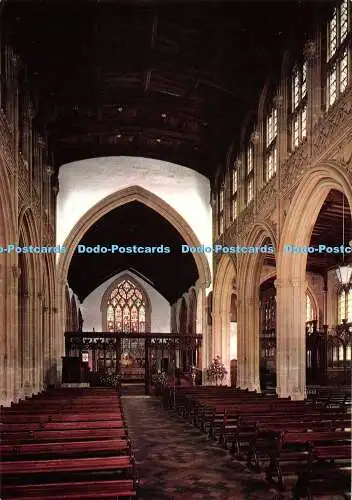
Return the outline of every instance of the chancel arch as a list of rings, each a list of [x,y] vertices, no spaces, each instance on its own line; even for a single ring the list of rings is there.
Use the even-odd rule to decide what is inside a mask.
[[[339,191],[346,199],[346,208],[351,211],[352,203],[352,184],[350,174],[335,161],[323,163],[311,168],[302,178],[296,190],[286,216],[278,248],[277,301],[278,314],[277,333],[277,360],[278,394],[283,397],[289,396],[295,399],[303,399],[306,395],[306,355],[305,334],[307,278],[306,274],[307,264],[307,253],[302,252],[296,253],[285,251],[286,245],[294,245],[298,247],[309,247],[313,229],[323,204],[331,190]]]
[[[93,224],[110,211],[114,209],[134,201],[140,202],[159,213],[162,216],[179,232],[189,246],[200,246],[200,243],[192,229],[182,217],[169,205],[156,195],[139,186],[131,186],[120,190],[102,200],[93,207],[82,217],[71,231],[64,244],[67,249],[66,253],[59,256],[57,265],[58,281],[59,286],[58,295],[59,304],[58,325],[58,331],[64,331],[65,318],[64,314],[65,292],[65,284],[67,280],[69,265],[76,247],[83,236]],[[204,254],[196,253],[193,255],[198,271],[199,281],[204,287],[209,287],[211,278],[210,268],[207,259]],[[61,351],[64,351],[63,335],[62,337]]]

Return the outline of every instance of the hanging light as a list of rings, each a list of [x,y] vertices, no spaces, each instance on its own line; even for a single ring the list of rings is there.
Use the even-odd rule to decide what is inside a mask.
[[[336,270],[337,275],[339,282],[342,286],[346,286],[350,283],[352,275],[352,269],[350,266],[344,265],[340,265]]]
[[[342,206],[343,218],[342,224],[343,234],[343,251],[342,264],[338,266],[336,270],[337,276],[339,282],[343,287],[347,287],[349,284],[351,280],[352,274],[352,267],[348,265],[345,265],[344,261],[344,257],[345,251],[344,253],[345,245],[345,229],[344,206],[344,193],[343,195],[343,202]]]

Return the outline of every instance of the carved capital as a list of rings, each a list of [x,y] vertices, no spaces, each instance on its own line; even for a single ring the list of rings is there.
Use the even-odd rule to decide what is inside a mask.
[[[282,107],[283,101],[284,100],[282,94],[278,93],[279,94],[276,94],[273,100],[273,102],[274,106],[278,109]]]
[[[290,281],[291,286],[295,288],[299,288],[301,287],[305,289],[307,289],[308,285],[308,282],[304,279],[296,278],[292,278]]]
[[[55,172],[55,168],[53,166],[47,165],[49,166],[46,166],[45,170],[48,176],[49,177],[51,177]]]
[[[255,145],[258,144],[258,143],[260,139],[260,135],[258,131],[256,129],[251,135],[251,139],[250,137],[251,142]]]
[[[303,50],[304,56],[307,60],[312,60],[317,54],[317,49],[316,42],[312,40],[308,40],[305,45]]]
[[[12,266],[12,270],[13,278],[15,279],[19,279],[21,275],[21,268],[18,266],[14,265]]]

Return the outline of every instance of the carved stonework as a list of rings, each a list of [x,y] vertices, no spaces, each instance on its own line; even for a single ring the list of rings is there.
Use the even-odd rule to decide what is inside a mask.
[[[352,87],[350,87],[337,101],[326,114],[323,119],[321,119],[313,129],[312,140],[312,155],[315,160],[322,156],[327,149],[329,145],[333,145],[337,141],[341,139],[351,121],[352,111]]]
[[[229,246],[233,245],[236,240],[236,222],[234,222],[226,231],[224,235],[224,240],[226,241],[226,245],[230,245]]]
[[[306,59],[310,60],[314,59],[317,54],[317,46],[315,41],[313,40],[308,40],[305,45],[303,50],[304,56]]]
[[[282,192],[284,191],[297,182],[298,178],[308,169],[311,164],[311,159],[309,154],[307,142],[303,142],[292,154],[285,162],[281,164],[280,169],[280,189]]]
[[[19,267],[15,265],[13,265],[12,268],[12,275],[14,279],[19,279],[21,275],[21,271],[20,267]]]
[[[269,213],[270,213],[275,209],[276,205],[277,194],[276,185],[276,179],[274,178],[268,183],[267,183],[259,193],[257,201],[257,213],[264,217]]]
[[[252,228],[252,224],[254,223],[254,214],[253,203],[252,203],[238,216],[237,231],[236,240],[239,241],[244,239],[245,235],[249,233]]]

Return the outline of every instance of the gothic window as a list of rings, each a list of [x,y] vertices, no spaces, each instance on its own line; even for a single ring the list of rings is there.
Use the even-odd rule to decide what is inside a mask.
[[[348,289],[340,289],[338,296],[338,323],[341,324],[346,319],[347,323],[352,322],[352,285],[350,285]]]
[[[103,303],[102,311],[105,316],[106,331],[111,332],[138,333],[145,333],[149,328],[147,319],[148,311],[148,304],[144,293],[131,279],[122,279],[115,284],[112,288],[110,286],[108,295],[105,298],[105,304]]]
[[[254,193],[254,167],[253,150],[253,146],[254,145],[250,144],[249,145],[246,152],[246,204],[250,203],[253,199]]]
[[[223,184],[220,188],[219,192],[218,205],[218,234],[219,236],[223,234],[224,230],[224,200],[225,190]]]
[[[327,27],[327,108],[334,104],[338,97],[344,92],[348,85],[351,72],[351,4],[350,0],[343,0],[334,10],[332,16],[329,21]]]
[[[269,113],[267,114],[265,124],[265,153],[264,176],[264,182],[266,183],[276,174],[277,166],[277,111],[276,107],[272,107]]]
[[[310,293],[306,293],[306,322],[310,322],[315,320],[316,319],[315,315],[316,316],[314,308],[313,302],[309,294]]]
[[[238,214],[237,209],[237,202],[238,180],[238,170],[236,162],[235,163],[231,171],[231,221],[234,221],[237,217]]]
[[[290,115],[291,145],[291,149],[294,150],[307,135],[307,63],[305,60],[302,65],[298,65],[294,68],[291,79],[291,111]]]

